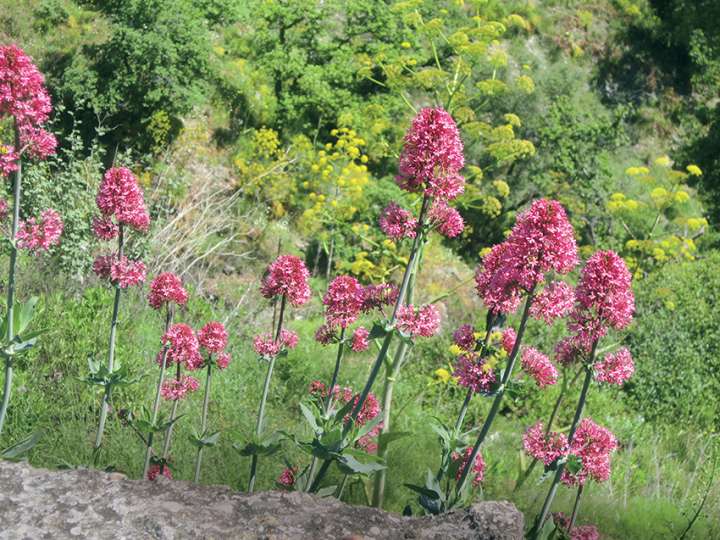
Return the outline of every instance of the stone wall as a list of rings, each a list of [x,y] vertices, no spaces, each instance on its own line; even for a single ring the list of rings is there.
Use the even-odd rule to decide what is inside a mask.
[[[53,538],[172,539],[343,539],[521,539],[523,535],[523,518],[521,513],[509,502],[481,502],[469,509],[435,517],[404,517],[371,508],[350,506],[331,498],[322,498],[299,492],[266,492],[249,495],[221,486],[198,486],[182,481],[169,481],[162,477],[155,482],[127,480],[123,475],[89,470],[52,471],[32,468],[26,464],[0,461],[0,538],[17,539]]]

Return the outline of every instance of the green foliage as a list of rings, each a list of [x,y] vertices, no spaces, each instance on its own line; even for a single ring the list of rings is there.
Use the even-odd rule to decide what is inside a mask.
[[[162,111],[174,120],[175,133],[179,127],[179,116],[189,112],[194,104],[199,102],[209,74],[208,55],[210,48],[209,34],[204,22],[203,13],[190,2],[179,2],[164,0],[133,0],[120,2],[101,2],[100,6],[111,22],[111,35],[107,41],[97,44],[85,44],[71,60],[67,68],[60,76],[59,86],[55,89],[62,97],[63,103],[82,117],[86,126],[104,126],[110,129],[109,136],[114,143],[147,149],[155,141],[152,133],[145,133],[155,114]]]
[[[640,282],[637,292],[637,321],[629,335],[629,341],[638,371],[626,386],[640,413],[652,420],[671,422],[684,422],[706,429],[719,429],[720,403],[708,396],[716,396],[720,390],[720,381],[717,377],[720,340],[718,314],[714,300],[720,293],[720,275],[717,270],[720,263],[720,253],[712,252],[702,260],[664,268]]]

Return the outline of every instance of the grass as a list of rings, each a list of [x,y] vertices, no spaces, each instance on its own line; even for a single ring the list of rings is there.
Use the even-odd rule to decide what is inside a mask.
[[[605,485],[590,484],[582,500],[579,523],[596,523],[606,538],[672,538],[680,535],[707,485],[707,457],[711,449],[708,438],[692,429],[651,424],[634,414],[622,392],[593,390],[587,413],[615,432],[622,446],[613,459],[613,476]],[[110,312],[111,290],[91,286],[76,295],[52,293],[44,297],[40,325],[51,329],[17,374],[4,441],[14,441],[34,430],[43,430],[44,436],[28,457],[33,465],[52,468],[87,466],[92,460],[92,445],[101,393],[78,380],[85,372],[88,353],[104,359]],[[418,344],[396,387],[394,429],[411,433],[391,446],[386,508],[400,513],[407,504],[419,511],[414,496],[403,484],[420,482],[427,468],[435,469],[439,455],[439,444],[427,424],[431,415],[452,422],[465,394],[459,387],[434,380],[432,371],[447,363],[447,337]],[[233,450],[233,442],[243,443],[251,437],[266,366],[257,361],[249,346],[251,333],[270,324],[269,310],[248,310],[249,303],[228,322],[233,360],[228,369],[214,378],[210,412],[210,429],[222,431],[219,445],[205,452],[202,482],[244,489],[248,480],[249,460]],[[512,500],[531,520],[539,508],[547,488],[538,470],[517,493],[513,493],[514,482],[528,460],[521,452],[521,434],[528,425],[549,415],[556,389],[540,393],[531,385],[519,383],[509,397],[483,451],[488,467],[481,497]],[[268,405],[268,432],[282,428],[310,438],[297,405],[313,379],[328,380],[333,366],[334,350],[322,348],[311,339],[319,321],[316,307],[301,315],[290,312],[289,326],[301,335],[300,345],[277,364]],[[135,290],[123,297],[117,357],[143,376],[138,384],[118,391],[114,404],[119,409],[150,406],[157,370],[153,357],[160,340],[162,316],[145,307],[144,298]],[[135,478],[141,474],[143,446],[131,430],[111,414],[103,446],[101,466],[110,466]],[[195,450],[188,438],[200,424],[202,391],[181,404],[182,417],[175,431],[172,454],[174,478],[192,479]],[[308,459],[287,443],[279,455],[260,459],[258,488],[271,489],[286,462],[304,465]],[[720,486],[715,482],[704,512],[687,538],[720,538]],[[197,326],[210,319],[224,320],[226,308],[195,299],[177,319]],[[340,384],[361,387],[370,365],[371,355],[350,354],[342,368]],[[354,504],[367,504],[371,482],[356,479],[350,482],[343,499]],[[468,413],[467,425],[477,425],[484,417],[490,401],[475,396]],[[574,493],[562,488],[553,509],[570,512]],[[568,426],[574,397],[568,399],[559,419],[559,426]],[[330,475],[330,482],[340,479],[337,472]]]

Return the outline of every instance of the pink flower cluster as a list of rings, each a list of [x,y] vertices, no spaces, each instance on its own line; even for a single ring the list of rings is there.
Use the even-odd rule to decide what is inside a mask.
[[[277,480],[278,484],[287,488],[290,488],[294,486],[298,470],[297,467],[286,467],[280,475]]]
[[[203,361],[199,351],[199,343],[196,335],[190,326],[184,323],[177,323],[170,326],[167,332],[162,336],[161,340],[163,344],[167,348],[166,363],[183,363],[187,369],[192,371],[202,366]],[[158,357],[158,361],[162,362],[162,352]]]
[[[326,308],[326,317],[327,323],[333,326],[339,326],[345,329],[356,320],[363,307],[365,290],[356,278],[346,275],[342,275],[337,277],[331,282],[323,299],[323,303]]]
[[[439,199],[448,200],[455,198],[464,191],[464,179],[459,173],[464,166],[463,145],[456,125],[450,114],[440,108],[424,108],[416,116],[404,139],[404,146],[400,157],[399,174],[396,178],[398,185],[405,190],[412,192],[424,191],[426,195]]]
[[[142,284],[146,278],[146,267],[142,261],[131,260],[124,256],[119,258],[115,255],[101,255],[96,258],[93,264],[93,270],[95,274],[102,279],[106,279],[122,288],[126,288]]]
[[[461,215],[455,208],[451,207],[444,200],[438,200],[433,203],[428,215],[428,221],[439,233],[448,238],[454,238],[460,235],[464,229],[464,221]]]
[[[174,401],[182,399],[189,393],[196,391],[199,387],[199,382],[194,377],[183,375],[178,379],[170,379],[163,382],[161,389],[161,396],[166,400]]]
[[[52,209],[46,209],[41,212],[39,219],[33,217],[25,221],[20,221],[16,237],[17,247],[21,249],[25,249],[32,252],[37,252],[42,250],[46,251],[52,246],[59,244],[64,225],[59,213]]]
[[[17,160],[18,162],[19,157],[13,146],[0,145],[0,176],[6,176],[18,169]]]
[[[297,307],[303,305],[309,300],[311,293],[308,282],[309,278],[309,273],[303,261],[298,257],[291,255],[281,255],[269,266],[261,287],[261,294],[266,298],[273,298],[277,296],[285,296],[292,305]]]
[[[53,135],[41,127],[48,119],[52,109],[50,98],[44,83],[44,77],[23,50],[15,45],[0,46],[0,118],[6,116],[13,117],[19,132],[20,149],[9,146],[3,147],[4,151],[0,153],[0,174],[5,175],[17,169],[17,162],[20,153],[25,152],[38,159],[45,159],[56,151],[57,141]]]
[[[574,332],[578,340],[587,347],[607,333],[608,328],[619,330],[628,326],[632,320],[634,309],[634,297],[631,286],[631,274],[622,258],[613,251],[597,251],[587,262],[581,273],[581,277],[576,290],[577,301],[575,310],[571,315],[570,329]]]
[[[539,422],[527,429],[523,437],[523,448],[527,454],[541,462],[546,466],[549,466],[557,460],[567,454],[568,448],[568,443],[567,438],[563,433],[550,432],[546,434],[543,422]]]
[[[105,219],[104,223],[95,222],[94,230],[100,239],[109,240],[115,237],[118,231],[106,222],[114,216],[118,224],[128,225],[134,229],[142,232],[147,231],[149,224],[149,216],[146,210],[142,191],[139,186],[136,178],[130,170],[124,167],[116,167],[108,170],[105,174],[99,188],[96,198],[98,208]]]
[[[364,326],[360,326],[355,329],[352,338],[351,345],[351,349],[355,352],[363,352],[369,348],[369,332]]]
[[[560,480],[568,486],[577,485],[584,485],[589,477],[598,482],[606,481],[610,476],[610,456],[617,448],[617,441],[614,435],[607,429],[597,424],[588,418],[584,418],[577,427],[569,448],[569,454],[579,457],[581,462],[581,468],[576,474],[572,474],[566,467]]]
[[[224,350],[227,345],[228,339],[228,334],[225,326],[221,323],[216,321],[212,321],[203,326],[198,333],[198,341],[201,347],[212,353],[218,353]]]
[[[417,221],[408,210],[404,209],[392,201],[381,213],[379,219],[379,225],[382,231],[391,239],[396,241],[405,238],[415,238],[417,231]]]
[[[319,343],[323,345],[327,345],[331,343],[335,343],[339,340],[339,336],[336,328],[326,322],[316,329],[315,336],[315,340]]]
[[[631,378],[635,370],[634,364],[631,353],[627,348],[623,347],[614,353],[608,354],[600,361],[594,364],[595,379],[599,382],[604,383],[621,385]]]
[[[583,486],[589,477],[600,483],[606,480],[610,477],[610,455],[617,447],[617,442],[612,432],[585,417],[578,425],[572,440],[569,444],[567,438],[564,434],[553,432],[545,434],[542,422],[539,422],[527,430],[523,438],[523,445],[526,452],[533,457],[548,466],[560,458],[566,456],[574,456],[578,458],[581,466],[575,475],[565,468],[561,480],[565,484],[570,486],[579,484]]]
[[[457,378],[459,385],[472,390],[477,393],[485,394],[489,393],[496,380],[495,372],[486,364],[485,360],[476,354],[468,353],[460,356],[453,371],[453,375]]]
[[[155,309],[159,309],[169,303],[174,303],[178,305],[185,305],[188,299],[188,294],[183,286],[180,278],[174,274],[168,272],[162,273],[155,277],[151,283],[148,298],[149,305]]]
[[[298,337],[296,333],[288,330],[282,329],[279,338],[276,342],[271,333],[266,333],[255,336],[253,340],[253,348],[258,355],[268,359],[276,356],[284,349],[292,349],[298,344]]]
[[[1,198],[0,199],[0,221],[4,221],[7,217],[9,213],[9,207],[8,203],[5,199]]]
[[[168,479],[172,480],[173,478],[172,474],[169,468],[166,464],[151,464],[148,470],[147,477],[148,481],[153,481],[160,475],[164,476]]]
[[[389,283],[382,283],[375,285],[367,285],[364,290],[362,311],[366,313],[375,309],[382,310],[385,306],[395,305],[400,291],[396,285]]]
[[[417,336],[426,337],[431,337],[438,332],[440,325],[440,315],[438,309],[432,304],[425,305],[416,309],[412,304],[399,307],[397,315],[396,326],[401,333],[413,337]]]
[[[557,527],[564,530],[569,533],[570,540],[600,540],[600,535],[598,529],[593,525],[575,525],[571,531],[568,531],[570,524],[570,519],[564,513],[559,512],[557,513],[553,513],[553,520]]]
[[[562,206],[558,202],[541,199],[535,201],[528,210],[519,215],[509,237],[503,242],[495,246],[484,258],[475,275],[477,292],[488,308],[495,313],[511,313],[517,309],[523,293],[533,289],[544,280],[545,274],[551,270],[563,275],[571,271],[578,264],[577,249],[572,227]]]
[[[501,343],[502,347],[509,356],[511,354],[516,342],[517,338],[516,331],[512,327],[508,327],[503,331],[501,339]]]
[[[472,452],[472,447],[467,447],[462,454],[455,452],[452,453],[451,458],[453,462],[457,463],[463,461],[458,466],[456,474],[456,480],[458,482],[463,472],[468,465],[469,459]],[[473,474],[472,481],[473,486],[477,486],[481,484],[484,478],[485,467],[485,463],[481,453],[479,451],[476,457],[472,471]]]
[[[534,319],[543,320],[550,326],[555,320],[565,316],[573,309],[575,301],[575,294],[573,288],[565,282],[559,281],[554,281],[546,286],[541,293],[535,297],[530,308],[530,314]]]
[[[523,351],[521,361],[523,370],[534,379],[539,388],[543,388],[547,386],[557,383],[558,374],[557,370],[548,357],[533,347],[526,347]]]
[[[569,336],[562,339],[555,347],[555,358],[561,365],[569,365],[588,354],[590,352],[590,348],[575,338],[575,336]]]
[[[474,327],[469,324],[464,324],[457,329],[453,334],[453,341],[458,347],[464,351],[470,352],[474,351],[476,346],[475,331]]]

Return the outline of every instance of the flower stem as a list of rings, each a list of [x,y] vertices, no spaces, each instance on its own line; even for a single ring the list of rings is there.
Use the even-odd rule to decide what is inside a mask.
[[[112,372],[114,367],[114,359],[117,327],[121,294],[122,290],[118,282],[114,284],[115,291],[113,307],[110,330],[108,354],[107,369],[109,376]],[[94,464],[97,465],[107,416],[109,408],[111,386],[106,384],[103,396],[98,426],[93,450]],[[124,245],[124,233],[123,224],[119,224],[118,247],[118,261],[123,257]]]
[[[584,485],[580,484],[578,488],[571,516],[570,521],[567,532],[571,535],[575,524],[579,507],[579,503],[583,490]]]
[[[430,196],[424,195],[416,230],[416,234],[405,271],[399,293],[391,316],[388,322],[390,329],[394,326],[399,308],[403,305],[404,299],[410,285],[410,278],[414,271],[415,265],[420,253],[424,235],[425,218],[430,204]],[[352,427],[365,402],[387,356],[394,333],[390,330],[386,335],[371,370],[366,383],[350,416],[350,421],[345,424],[343,431],[343,439]],[[316,492],[322,480],[326,474],[332,462],[332,459],[326,459],[311,486],[309,492]]]
[[[333,396],[333,390],[337,382],[341,363],[344,354],[345,346],[344,340],[346,331],[346,327],[342,327],[340,335],[335,365],[330,384],[327,388],[328,394],[324,409],[324,413],[327,415],[331,408]]]
[[[211,382],[212,364],[209,357],[208,361],[207,372],[203,404],[200,437],[205,437],[206,433],[209,401]],[[199,445],[195,465],[194,482],[198,484],[200,477],[200,471],[202,456],[202,454],[204,447]]]
[[[269,393],[270,383],[277,355],[270,360],[264,384],[263,393],[259,407],[255,433],[256,439],[259,439],[262,434],[267,398]],[[250,471],[250,476],[248,484],[248,492],[252,493],[255,488],[258,459],[258,455],[253,453],[252,457]],[[281,334],[286,303],[286,298],[283,294],[281,301],[277,327],[275,335],[275,343],[279,341]]]
[[[339,340],[338,347],[334,371],[331,380],[330,384],[327,388],[328,394],[323,411],[326,417],[331,409],[333,397],[333,390],[336,384],[342,359],[344,354],[345,346],[344,340],[345,336],[346,328],[342,326]],[[308,470],[307,481],[305,485],[305,492],[311,486],[317,463],[317,457],[313,456]]]
[[[508,382],[511,376],[517,358],[529,315],[529,310],[534,298],[534,289],[528,293],[514,346],[509,357],[506,368],[497,391],[490,410],[476,441],[472,451],[463,469],[455,489],[455,503],[458,500],[469,475],[481,446],[488,433],[498,411]]]
[[[5,337],[8,343],[14,338],[14,326],[15,276],[18,250],[15,242],[19,225],[19,219],[21,196],[22,174],[22,161],[19,157],[17,161],[17,169],[13,174],[13,217],[10,241],[10,254],[7,291],[6,320],[7,333]],[[5,375],[2,402],[0,406],[0,436],[2,432],[10,399],[12,384],[13,371],[12,358],[5,358]],[[14,127],[15,149],[20,149],[20,137],[18,124],[16,119]]]
[[[162,352],[161,363],[153,406],[152,413],[152,423],[153,427],[157,421],[160,406],[161,392],[166,366],[167,355],[169,347],[164,345]],[[151,431],[148,435],[142,477],[146,479],[149,468],[152,451],[154,432]],[[167,305],[165,329],[166,334],[172,324],[173,314],[172,305],[168,303]]]
[[[593,344],[589,363],[585,367],[586,372],[584,382],[568,437],[568,447],[572,444],[574,435],[580,421],[584,408],[593,374],[592,365],[594,361],[597,344],[597,339]],[[539,516],[529,536],[530,540],[536,540],[539,536],[541,529],[549,514],[551,506],[557,491],[558,486],[564,470],[565,463],[561,462],[558,466],[548,493]]]
[[[394,386],[399,374],[400,368],[409,349],[408,342],[402,342],[398,347],[393,364],[387,368],[387,373],[383,393],[383,416],[381,434],[389,433],[391,421],[391,414]],[[375,474],[372,502],[372,506],[378,508],[382,507],[384,501],[385,487],[387,474],[387,469],[382,469]],[[387,444],[381,439],[378,445],[377,455],[385,464],[387,456]]]
[[[174,399],[169,420],[170,423],[165,432],[165,436],[163,444],[162,457],[165,461],[168,458],[170,450],[172,438],[174,424],[179,406],[180,399]],[[175,378],[177,382],[181,380],[181,364],[177,362]]]

